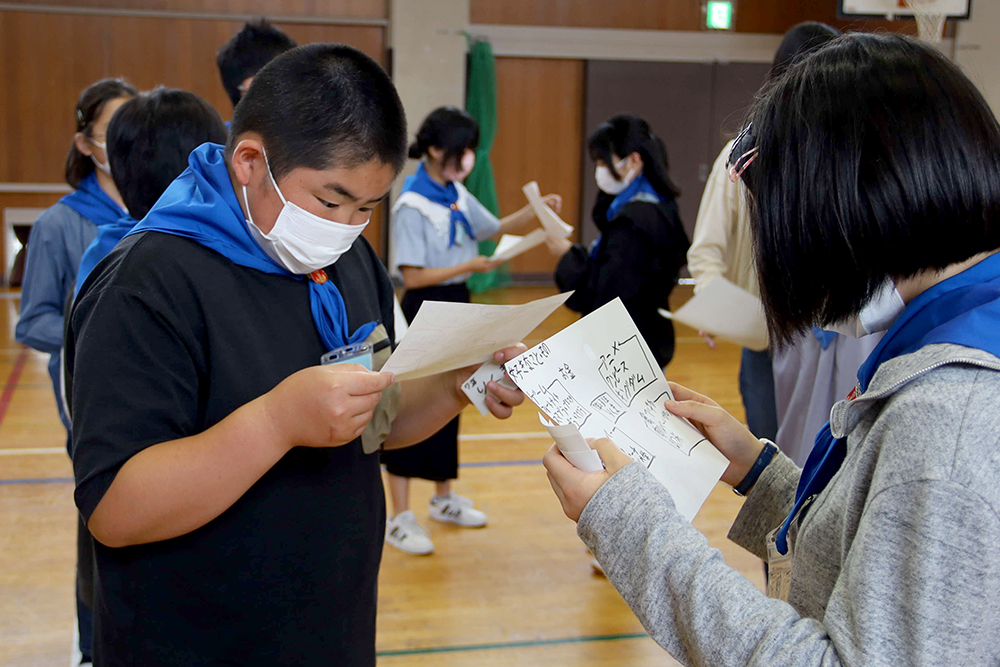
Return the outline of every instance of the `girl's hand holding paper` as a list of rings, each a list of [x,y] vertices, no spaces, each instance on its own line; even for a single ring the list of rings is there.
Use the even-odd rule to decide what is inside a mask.
[[[550,484],[558,498],[566,515],[574,521],[578,521],[583,509],[601,486],[612,476],[633,460],[622,452],[610,439],[603,438],[589,441],[590,446],[603,462],[605,468],[597,472],[584,472],[573,465],[554,444],[542,458]]]

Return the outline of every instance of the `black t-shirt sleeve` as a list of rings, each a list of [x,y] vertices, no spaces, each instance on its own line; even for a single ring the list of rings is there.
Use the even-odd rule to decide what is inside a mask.
[[[81,513],[88,520],[125,462],[146,447],[196,433],[199,410],[198,364],[194,356],[194,338],[181,319],[171,314],[147,291],[110,286],[102,290],[88,294],[73,311],[71,327],[74,333],[72,398],[74,443],[73,460],[77,484],[75,498]]]

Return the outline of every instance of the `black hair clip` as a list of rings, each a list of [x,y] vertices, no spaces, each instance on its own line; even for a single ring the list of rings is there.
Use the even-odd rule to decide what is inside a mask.
[[[753,145],[755,139],[752,133],[752,123],[749,123],[735,139],[727,160],[730,181],[734,183],[739,180],[743,173],[756,158],[759,152],[759,148]]]

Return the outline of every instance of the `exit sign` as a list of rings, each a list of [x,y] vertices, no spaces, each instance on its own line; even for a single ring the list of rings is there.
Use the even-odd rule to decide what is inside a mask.
[[[720,30],[733,30],[733,17],[734,11],[733,4],[733,0],[707,0],[705,7],[706,25],[707,29]]]

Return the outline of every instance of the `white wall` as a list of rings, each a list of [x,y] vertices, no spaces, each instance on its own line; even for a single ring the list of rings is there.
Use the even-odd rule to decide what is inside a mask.
[[[449,105],[464,108],[467,42],[463,32],[469,28],[469,0],[392,0],[390,6],[390,29],[389,42],[393,52],[392,57],[393,79],[406,111],[411,141],[420,124],[430,111],[440,106]],[[412,173],[416,165],[411,161],[404,173]]]
[[[971,15],[970,20],[958,22],[955,43],[954,60],[973,81],[977,84],[996,115],[1000,116],[1000,38],[1000,0],[974,0],[971,7]]]

